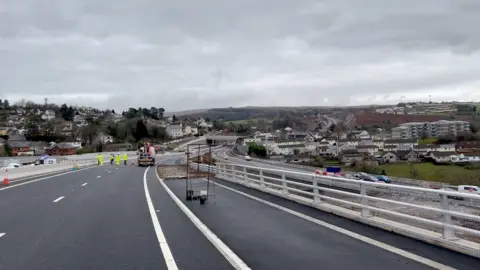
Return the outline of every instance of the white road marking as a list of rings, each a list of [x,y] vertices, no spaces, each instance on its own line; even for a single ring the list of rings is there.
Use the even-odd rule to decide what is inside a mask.
[[[312,222],[323,227],[325,227],[339,233],[349,236],[353,238],[393,253],[429,266],[435,269],[450,270],[455,270],[455,268],[439,263],[434,261],[409,252],[384,243],[364,236],[360,234],[355,233],[342,228],[320,220],[316,219],[304,214],[259,198],[254,196],[227,186],[214,182],[213,183],[223,188],[249,198],[258,202],[263,203],[270,206],[293,215],[298,217]]]
[[[157,171],[156,173],[157,179],[172,199],[177,205],[187,216],[192,222],[217,249],[229,262],[235,269],[242,270],[250,270],[251,268],[237,255],[220,239],[203,223],[194,214],[188,207],[184,205],[168,187],[158,175]]]
[[[0,238],[4,236],[5,235],[7,234],[5,233],[0,233]]]
[[[101,178],[101,176],[97,176],[97,178]]]
[[[111,171],[108,171],[108,173],[111,173]]]
[[[5,190],[12,188],[18,187],[32,183],[49,179],[60,176],[69,174],[80,171],[94,168],[96,167],[92,167],[90,168],[83,168],[79,170],[75,171],[70,171],[62,173],[49,176],[40,178],[33,178],[33,180],[25,180],[25,182],[6,187],[0,188],[0,191]],[[11,181],[11,183],[14,183],[23,180],[13,180],[15,181]]]
[[[88,183],[84,183],[83,185],[82,183],[82,187],[86,186]]]
[[[53,201],[53,203],[56,203],[65,198],[66,197],[62,196],[58,198]]]
[[[148,188],[147,181],[147,174],[149,167],[145,171],[143,180],[145,193],[146,198],[148,207],[156,234],[165,262],[167,266],[168,270],[178,270],[177,266],[166,239],[161,227],[160,222],[155,211],[150,195]]]

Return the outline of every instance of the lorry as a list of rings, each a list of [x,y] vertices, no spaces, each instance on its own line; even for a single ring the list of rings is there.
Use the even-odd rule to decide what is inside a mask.
[[[139,153],[137,160],[137,161],[138,166],[154,166],[155,164],[155,157],[151,155],[148,153]]]

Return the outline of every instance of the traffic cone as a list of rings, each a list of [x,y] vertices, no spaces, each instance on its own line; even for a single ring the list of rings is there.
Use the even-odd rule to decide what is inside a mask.
[[[5,172],[5,176],[3,181],[3,185],[9,185],[8,173],[8,169],[6,169]]]

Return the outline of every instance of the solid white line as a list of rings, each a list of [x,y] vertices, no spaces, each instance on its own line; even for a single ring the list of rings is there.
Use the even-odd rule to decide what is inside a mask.
[[[434,261],[409,252],[384,243],[347,230],[342,228],[320,220],[316,219],[304,214],[259,198],[249,194],[221,184],[214,182],[213,183],[223,188],[236,193],[244,196],[256,201],[270,206],[293,215],[303,219],[307,220],[323,227],[325,227],[339,233],[349,236],[353,238],[393,253],[418,262],[426,265],[436,269],[449,270],[455,270],[455,268],[450,267]]]
[[[152,201],[150,195],[148,188],[147,181],[147,174],[149,167],[145,171],[143,180],[145,193],[146,198],[148,207],[153,224],[156,234],[166,265],[169,270],[177,270],[178,268],[175,261],[163,232]]]
[[[185,206],[160,178],[156,172],[157,179],[172,199],[177,205],[187,216],[193,223],[204,235],[217,249],[229,262],[235,269],[242,270],[250,270],[251,268],[239,257],[222,241],[203,223],[195,216],[193,212],[189,210],[187,206]]]
[[[0,233],[0,238],[4,236],[6,233]]]
[[[88,183],[84,183],[83,185],[82,183],[82,187],[86,186]]]
[[[57,203],[58,202],[64,198],[66,197],[62,196],[58,198],[53,201],[53,203]]]

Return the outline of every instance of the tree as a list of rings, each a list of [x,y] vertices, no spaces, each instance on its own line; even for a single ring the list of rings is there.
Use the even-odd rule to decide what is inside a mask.
[[[137,142],[144,138],[148,137],[148,132],[147,128],[143,122],[142,120],[138,120],[136,126],[135,132],[134,132],[133,136]]]
[[[8,100],[6,98],[3,102],[3,108],[8,109],[10,108],[10,105]]]
[[[164,115],[165,109],[163,108],[159,108],[158,111],[160,120],[161,118],[162,120]]]
[[[177,119],[175,115],[173,115],[172,118],[172,122],[175,123],[177,122]]]
[[[112,109],[111,112],[112,114],[116,114],[114,109]]]

